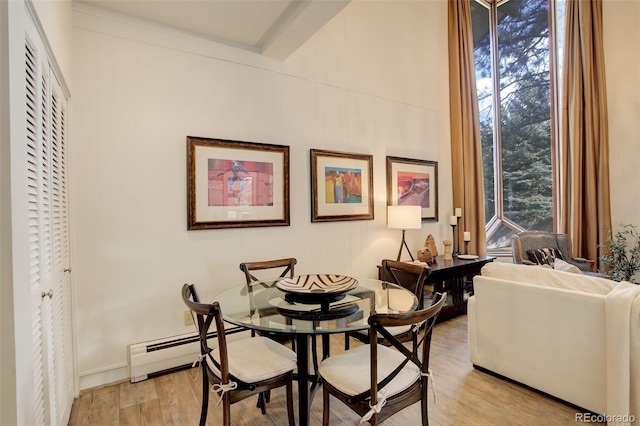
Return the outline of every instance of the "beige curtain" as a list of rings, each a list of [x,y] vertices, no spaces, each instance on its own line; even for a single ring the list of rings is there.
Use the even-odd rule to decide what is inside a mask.
[[[561,215],[560,229],[571,236],[573,254],[598,261],[598,244],[604,243],[611,227],[610,206],[607,100],[605,82],[605,73],[603,43],[602,0],[581,0],[577,1],[567,1],[564,57],[560,167]]]
[[[453,194],[453,207],[462,207],[463,211],[459,235],[463,235],[463,231],[471,231],[470,253],[486,254],[486,242],[482,160],[479,119],[475,78],[475,71],[473,51],[473,40],[471,22],[471,12],[469,0],[449,0],[448,5],[450,112]],[[455,246],[460,247],[459,243]]]

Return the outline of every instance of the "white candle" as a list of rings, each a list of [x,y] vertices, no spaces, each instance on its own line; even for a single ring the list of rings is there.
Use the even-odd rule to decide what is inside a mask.
[[[463,238],[465,242],[469,242],[471,238],[470,236],[470,232],[469,231],[465,231],[463,235]]]
[[[462,217],[462,209],[460,208],[455,208],[455,216],[458,217]]]
[[[450,224],[453,225],[457,225],[457,216],[451,216],[450,219]]]

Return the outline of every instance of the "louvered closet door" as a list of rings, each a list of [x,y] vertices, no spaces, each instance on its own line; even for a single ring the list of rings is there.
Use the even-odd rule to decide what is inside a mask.
[[[62,425],[67,423],[73,399],[73,370],[71,324],[71,298],[70,294],[67,175],[67,103],[49,64],[43,46],[33,25],[28,22],[25,49],[27,127],[28,181],[30,232],[32,316],[32,331],[35,415],[36,425]]]
[[[48,359],[48,371],[49,377],[53,376],[53,382],[49,386],[52,424],[66,424],[73,400],[73,378],[71,322],[71,308],[69,254],[67,174],[66,161],[66,129],[67,105],[55,78],[51,76],[51,99],[50,176],[52,187],[51,229],[52,269],[51,282],[45,282],[45,291],[52,291],[53,297],[50,298],[50,316],[45,323],[48,350],[51,355]]]

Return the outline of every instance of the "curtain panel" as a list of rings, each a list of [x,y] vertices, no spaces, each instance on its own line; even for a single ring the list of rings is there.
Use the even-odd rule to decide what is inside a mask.
[[[562,114],[560,160],[560,230],[570,235],[575,255],[599,261],[598,246],[606,241],[607,235],[611,230],[608,131],[607,104],[603,42],[602,1],[598,0],[566,1],[566,11],[563,84],[561,107]]]
[[[486,255],[486,243],[483,171],[478,104],[477,99],[471,18],[471,9],[469,0],[449,0],[448,5],[449,80],[450,94],[450,114],[453,197],[454,206],[462,206],[463,212],[460,229],[471,233],[470,251],[482,255]]]

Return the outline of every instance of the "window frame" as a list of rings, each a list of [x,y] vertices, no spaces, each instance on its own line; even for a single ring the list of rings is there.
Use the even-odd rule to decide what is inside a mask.
[[[470,0],[489,11],[489,37],[491,53],[491,75],[493,95],[492,101],[493,139],[493,174],[494,200],[494,214],[486,220],[485,226],[486,238],[487,243],[503,224],[517,233],[527,230],[506,217],[504,213],[504,196],[502,150],[501,106],[499,66],[498,43],[498,7],[512,0]],[[550,109],[551,161],[552,185],[552,205],[553,233],[559,230],[561,189],[557,182],[559,176],[560,142],[560,90],[559,67],[561,63],[558,53],[560,49],[557,36],[558,16],[557,9],[558,5],[564,6],[564,0],[547,0],[548,7],[549,53],[549,80],[551,104]],[[513,253],[511,247],[491,248],[487,245],[487,253],[493,255],[505,255]]]

